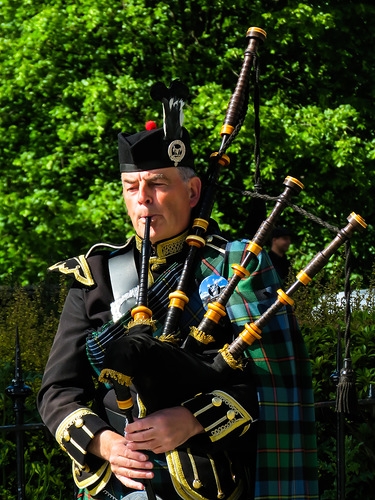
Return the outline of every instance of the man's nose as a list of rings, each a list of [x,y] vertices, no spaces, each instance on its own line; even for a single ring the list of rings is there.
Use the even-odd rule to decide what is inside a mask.
[[[140,184],[138,194],[138,202],[141,204],[149,204],[153,201],[152,200],[151,192],[147,185],[144,185]]]

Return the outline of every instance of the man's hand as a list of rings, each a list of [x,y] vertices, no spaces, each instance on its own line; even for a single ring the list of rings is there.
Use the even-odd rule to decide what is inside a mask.
[[[133,450],[127,446],[127,440],[120,435],[110,430],[105,430],[95,436],[89,446],[88,451],[106,460],[110,463],[112,471],[119,480],[128,488],[139,490],[143,490],[145,485],[135,479],[152,479],[154,475],[152,471],[153,465],[146,454],[139,451]]]
[[[142,450],[149,450],[155,453],[160,453],[173,450],[193,436],[204,431],[203,427],[188,409],[179,406],[158,411],[144,418],[137,420],[126,427],[126,433],[124,437],[110,430],[105,430],[97,434],[90,443],[88,451],[110,462],[112,471],[123,484],[131,489],[144,490],[144,485],[136,479],[152,479],[154,475],[152,471],[153,464]]]
[[[204,429],[198,421],[188,409],[180,406],[157,411],[146,417],[135,421],[127,426],[125,435],[127,443],[127,447],[133,450],[149,450],[155,453],[160,453],[170,451],[181,445],[191,437],[204,431]]]

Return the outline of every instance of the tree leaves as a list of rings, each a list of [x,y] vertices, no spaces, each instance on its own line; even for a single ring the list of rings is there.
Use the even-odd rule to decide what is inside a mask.
[[[374,54],[366,48],[372,45],[371,32],[375,9],[368,3],[330,1],[325,4],[270,1],[256,1],[250,6],[242,0],[230,6],[220,1],[213,9],[208,0],[161,1],[151,0],[107,3],[103,0],[59,0],[17,1],[3,0],[0,16],[0,67],[3,78],[0,88],[0,194],[2,201],[0,208],[0,274],[3,278],[11,273],[23,283],[39,281],[51,262],[83,252],[99,239],[122,240],[131,230],[123,208],[118,184],[117,135],[120,131],[137,132],[149,118],[161,125],[162,113],[159,105],[149,98],[149,88],[159,79],[168,85],[175,77],[183,80],[190,88],[191,96],[184,113],[197,159],[197,171],[204,175],[210,154],[219,148],[221,125],[242,64],[247,27],[257,25],[267,30],[268,36],[259,51],[261,74],[261,175],[264,193],[277,196],[286,175],[298,177],[307,186],[298,198],[303,207],[329,219],[331,223],[342,227],[350,210],[359,211],[366,220],[373,222],[374,202],[371,190],[374,183],[374,114],[373,107]],[[216,208],[218,217],[232,236],[241,236],[242,225],[248,215],[249,201],[233,189],[254,189],[254,113],[250,104],[244,125],[229,150],[231,164],[220,180],[226,190],[226,196],[218,196]],[[290,225],[298,236],[297,257],[305,258],[299,250],[306,243],[306,259],[330,237],[286,210],[282,222]],[[373,260],[373,228],[371,224],[365,237],[354,241],[359,269],[363,272]]]

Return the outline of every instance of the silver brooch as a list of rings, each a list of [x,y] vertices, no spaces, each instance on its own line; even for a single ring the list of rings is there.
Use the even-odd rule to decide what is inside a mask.
[[[169,144],[168,151],[168,155],[170,159],[174,162],[174,166],[176,166],[177,167],[179,162],[183,159],[186,153],[186,148],[184,143],[180,140],[174,140]]]

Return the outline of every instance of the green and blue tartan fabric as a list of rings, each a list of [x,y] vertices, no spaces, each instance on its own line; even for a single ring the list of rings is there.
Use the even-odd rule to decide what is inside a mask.
[[[261,339],[248,348],[245,356],[252,360],[260,410],[258,426],[258,443],[255,494],[255,500],[275,499],[301,500],[318,499],[317,462],[315,418],[310,363],[304,342],[292,311],[283,307],[263,330]],[[276,290],[280,287],[278,277],[266,254],[262,252],[250,265],[252,273],[250,277],[241,281],[237,289],[238,293],[233,294],[227,306],[227,314],[240,333],[244,324],[255,321],[276,299]],[[241,262],[247,242],[236,241],[227,245],[228,265]]]

